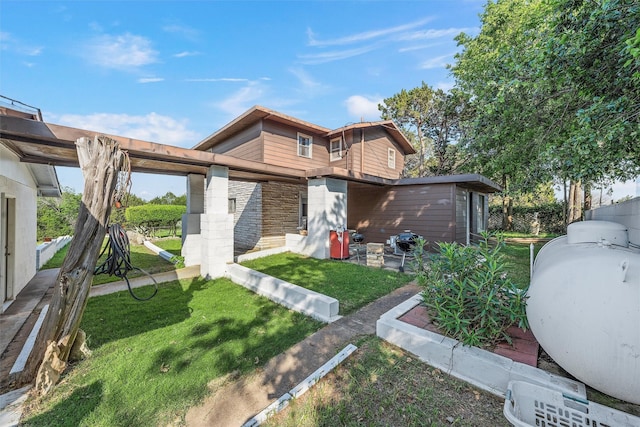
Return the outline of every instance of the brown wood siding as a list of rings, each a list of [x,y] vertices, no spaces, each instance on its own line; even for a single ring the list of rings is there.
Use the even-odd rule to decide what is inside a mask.
[[[263,127],[264,153],[264,163],[293,168],[298,169],[309,169],[329,166],[329,139],[319,135],[305,132],[300,133],[313,137],[312,159],[301,157],[297,155],[298,150],[297,143],[297,137],[298,131],[294,128],[273,122],[265,121]]]
[[[261,122],[258,122],[248,128],[238,133],[217,146],[213,147],[212,152],[220,154],[224,154],[248,160],[263,162],[264,158],[262,136],[261,132],[262,128]]]
[[[383,128],[378,127],[371,129],[362,129],[355,132],[353,148],[354,156],[354,170],[360,172],[386,178],[395,179],[399,178],[402,172],[404,165],[404,157],[398,146],[395,145],[388,134]],[[393,149],[396,153],[396,161],[395,168],[388,168],[388,148]],[[361,132],[364,132],[364,154],[361,145]],[[364,165],[361,164],[363,154],[364,156]]]
[[[262,237],[282,236],[286,233],[297,233],[299,224],[299,196],[301,192],[306,193],[307,189],[306,185],[289,184],[285,183],[268,182],[262,184]]]
[[[453,218],[455,203],[453,196],[454,184],[420,185],[393,187],[377,187],[351,184],[348,190],[348,227],[364,234],[367,242],[385,243],[389,237],[405,230],[410,230],[421,235],[429,242],[453,241],[455,230],[455,224]]]

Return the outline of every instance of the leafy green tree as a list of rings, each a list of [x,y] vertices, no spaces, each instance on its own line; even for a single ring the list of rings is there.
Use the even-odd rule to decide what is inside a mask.
[[[624,179],[640,174],[640,145],[636,142],[640,131],[640,111],[638,73],[637,29],[640,25],[639,3],[631,0],[499,0],[489,2],[481,16],[482,28],[480,34],[473,38],[463,34],[457,37],[463,49],[452,68],[458,87],[469,94],[474,105],[474,117],[468,121],[470,132],[464,142],[470,160],[469,166],[503,183],[504,188],[517,192],[554,179],[588,184],[608,179]]]
[[[60,198],[48,197],[39,197],[37,204],[37,236],[38,240],[42,240],[47,237],[55,238],[55,237],[73,234],[79,211],[82,194],[74,192],[72,188],[64,187]]]
[[[378,108],[381,112],[381,117],[385,120],[393,120],[403,131],[408,137],[410,141],[415,141],[415,147],[418,152],[418,176],[426,176],[426,170],[425,163],[428,155],[429,145],[429,141],[424,134],[424,127],[427,121],[427,116],[431,108],[431,103],[433,95],[433,89],[423,82],[421,86],[408,91],[403,89],[398,93],[389,98],[384,99],[383,104],[379,104]]]
[[[186,205],[186,194],[179,196],[177,196],[171,192],[167,192],[165,195],[156,197],[152,199],[148,202],[149,204],[164,205]]]
[[[459,166],[459,157],[456,143],[460,139],[463,129],[461,120],[469,111],[469,104],[465,93],[457,90],[447,93],[440,89],[435,90],[423,82],[422,86],[409,90],[402,89],[398,94],[384,100],[378,107],[382,114],[383,119],[395,121],[414,145],[418,153],[417,162],[410,159],[405,167],[409,175],[425,176],[430,175],[439,175],[455,173]]]
[[[428,112],[424,131],[433,143],[433,160],[428,167],[432,175],[443,175],[456,173],[460,165],[457,142],[463,137],[463,119],[471,113],[467,95],[462,91],[455,89],[449,92],[438,89],[433,92],[431,107]]]

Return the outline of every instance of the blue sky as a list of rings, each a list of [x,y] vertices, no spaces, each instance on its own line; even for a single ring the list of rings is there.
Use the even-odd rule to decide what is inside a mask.
[[[423,81],[435,88],[449,89],[454,82],[445,67],[458,49],[454,38],[458,33],[478,34],[484,0],[362,1],[354,2],[330,1],[66,1],[3,0],[0,6],[0,94],[42,109],[45,121],[189,148],[252,106],[258,104],[332,129],[362,120],[379,120],[377,104],[401,90],[419,86]],[[183,195],[186,187],[184,178],[134,174],[132,191],[146,200],[169,191]],[[82,192],[82,177],[78,169],[57,168],[61,184]]]

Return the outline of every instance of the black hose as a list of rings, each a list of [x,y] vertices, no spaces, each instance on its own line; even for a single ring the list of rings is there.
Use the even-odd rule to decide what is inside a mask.
[[[134,266],[131,264],[129,240],[125,231],[119,224],[113,224],[107,228],[109,239],[99,256],[99,260],[107,251],[107,257],[104,262],[95,268],[94,275],[103,274],[115,275],[115,276],[125,280],[127,284],[129,292],[133,298],[139,301],[147,301],[154,297],[158,291],[157,283],[153,276],[142,269]],[[145,274],[151,278],[154,284],[155,289],[152,295],[146,298],[139,298],[132,290],[127,274],[132,270],[137,270]]]

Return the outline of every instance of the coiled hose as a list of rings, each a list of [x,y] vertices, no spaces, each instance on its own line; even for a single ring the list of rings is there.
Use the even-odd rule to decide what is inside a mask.
[[[108,235],[109,239],[106,245],[100,254],[99,259],[107,252],[107,256],[104,262],[97,266],[94,271],[94,275],[103,274],[115,275],[115,276],[125,280],[127,284],[129,292],[133,298],[139,301],[147,301],[154,297],[158,291],[157,283],[153,276],[142,269],[134,266],[131,263],[129,239],[125,231],[120,224],[113,224],[108,227]],[[133,291],[127,276],[128,272],[133,270],[138,270],[151,278],[154,284],[155,289],[152,295],[146,298],[142,298],[136,295]]]

